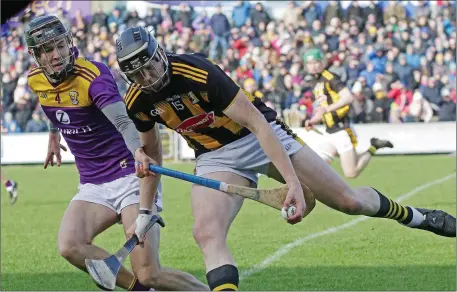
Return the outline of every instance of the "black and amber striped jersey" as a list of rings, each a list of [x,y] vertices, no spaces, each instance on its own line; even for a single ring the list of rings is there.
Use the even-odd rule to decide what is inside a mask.
[[[314,98],[319,102],[320,106],[325,107],[340,100],[339,92],[346,87],[344,83],[341,80],[339,76],[326,70],[323,71],[323,72],[313,79],[312,84]],[[334,133],[349,127],[349,116],[350,106],[346,105],[334,111],[324,114],[322,119],[328,133]],[[327,98],[318,98],[325,95]]]
[[[277,115],[275,111],[265,105],[260,98],[254,97],[242,89],[222,70],[214,63],[201,54],[167,54],[170,77],[170,83],[158,93],[142,92],[135,83],[130,86],[124,98],[129,116],[133,121],[140,132],[146,132],[153,128],[155,123],[160,123],[177,132],[185,139],[190,147],[194,149],[196,157],[204,153],[218,149],[251,133],[247,128],[241,126],[223,113],[229,107],[240,90],[244,92],[256,107],[264,116],[268,122],[274,121]]]

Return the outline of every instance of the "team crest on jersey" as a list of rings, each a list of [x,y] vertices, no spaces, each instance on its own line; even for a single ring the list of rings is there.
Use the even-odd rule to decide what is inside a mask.
[[[127,160],[128,159],[124,159],[120,161],[120,167],[123,169],[127,168],[128,165]]]
[[[193,132],[199,129],[206,128],[210,126],[214,123],[215,119],[215,115],[213,110],[212,112],[208,113],[203,113],[199,115],[195,116],[192,117],[185,120],[176,127],[175,131],[179,133]]]
[[[79,95],[78,92],[74,91],[70,91],[69,94],[71,101],[71,102],[73,105],[77,105],[79,103],[78,98]]]

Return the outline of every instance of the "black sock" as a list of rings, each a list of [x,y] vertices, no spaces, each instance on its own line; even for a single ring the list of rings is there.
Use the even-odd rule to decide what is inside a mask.
[[[211,291],[238,291],[239,277],[238,270],[235,266],[227,264],[219,267],[208,272],[206,276],[209,287]]]
[[[376,191],[380,198],[380,208],[378,212],[370,217],[378,217],[391,219],[396,220],[404,224],[410,223],[413,217],[413,213],[410,207],[405,207],[394,201],[386,197],[374,188],[372,189]]]
[[[130,288],[129,286],[128,291],[148,291],[151,289],[141,284],[138,280],[136,276],[135,275],[134,279],[130,285]]]

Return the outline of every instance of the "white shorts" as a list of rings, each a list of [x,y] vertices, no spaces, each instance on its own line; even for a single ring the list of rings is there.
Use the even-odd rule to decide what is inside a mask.
[[[210,173],[226,171],[235,173],[248,179],[257,185],[258,178],[257,174],[259,173],[267,175],[269,165],[271,161],[265,153],[255,135],[251,133],[248,135],[222,147],[214,151],[205,153],[199,156],[196,161],[196,165],[195,174],[199,176]],[[299,137],[295,139],[291,136],[277,124],[272,121],[270,124],[289,156],[298,152],[304,144]]]
[[[329,134],[329,133],[324,134],[323,138],[322,143],[319,148],[318,154],[325,160],[330,161],[334,159],[336,155],[339,155],[348,151],[356,149],[358,143],[357,136],[355,130],[351,127],[339,131],[338,132]]]
[[[120,214],[122,209],[133,204],[139,204],[139,195],[140,179],[135,174],[131,174],[117,179],[113,181],[101,184],[100,185],[88,183],[84,184],[79,184],[77,193],[71,200],[78,200],[90,202],[105,206]],[[162,186],[160,181],[158,188],[158,192],[155,203],[159,212],[162,210]]]

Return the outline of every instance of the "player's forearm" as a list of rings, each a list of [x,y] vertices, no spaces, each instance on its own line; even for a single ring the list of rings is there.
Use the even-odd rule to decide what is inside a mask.
[[[140,208],[145,209],[152,210],[155,199],[155,197],[157,194],[158,187],[160,180],[160,175],[158,175],[154,177],[146,177],[141,179],[140,182]]]
[[[140,139],[142,143],[145,154],[153,159],[160,165],[162,165],[162,149],[159,131],[157,125],[153,129],[145,133],[140,133]],[[155,176],[151,176],[147,177],[141,179],[140,186],[140,208],[152,209],[155,198],[160,180],[160,174],[156,174]]]
[[[339,92],[340,99],[336,102],[326,107],[327,112],[335,111],[336,110],[352,103],[354,99],[352,93],[346,88]]]
[[[249,129],[256,137],[265,153],[270,159],[282,176],[288,185],[300,185],[290,160],[284,148],[281,144],[274,131],[261,112],[255,107],[241,89],[239,91],[229,107],[224,112],[227,116],[240,125]]]
[[[102,111],[121,134],[124,140],[126,145],[132,154],[135,157],[135,151],[142,146],[139,136],[134,124],[128,116],[125,108],[125,104],[121,102],[117,102],[110,104],[103,108]]]
[[[287,153],[277,137],[274,131],[268,122],[264,121],[265,122],[260,123],[254,128],[250,129],[256,136],[261,146],[265,153],[270,159],[284,179],[287,184],[300,184],[297,177],[289,157]]]

